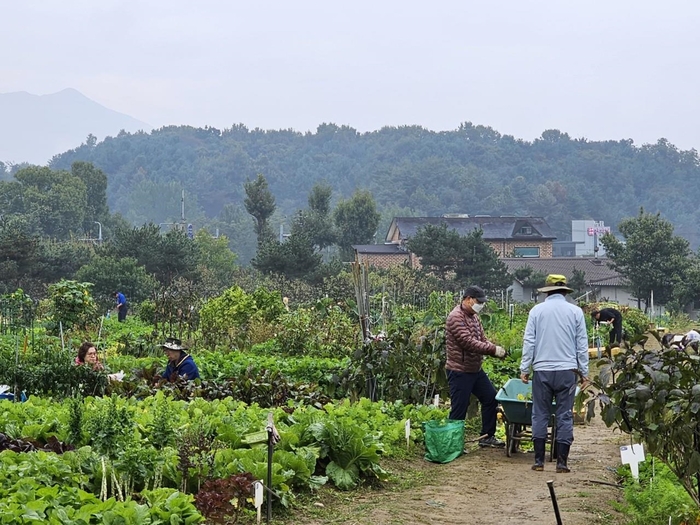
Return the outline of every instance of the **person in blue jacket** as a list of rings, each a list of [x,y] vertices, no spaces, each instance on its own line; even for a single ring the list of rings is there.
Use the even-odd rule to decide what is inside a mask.
[[[114,290],[113,295],[116,301],[116,306],[118,314],[118,321],[123,323],[127,315],[128,305],[126,299],[123,293]]]
[[[167,338],[165,342],[161,345],[168,359],[168,363],[166,368],[161,377],[166,380],[171,381],[177,376],[181,377],[187,380],[192,380],[200,378],[198,369],[192,357],[186,352],[187,348],[183,347],[180,340],[175,338]]]

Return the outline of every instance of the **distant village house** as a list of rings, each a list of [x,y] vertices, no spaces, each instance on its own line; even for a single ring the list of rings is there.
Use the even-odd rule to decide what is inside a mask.
[[[380,268],[385,268],[405,264],[415,268],[419,267],[419,260],[406,249],[406,241],[416,234],[418,230],[428,225],[439,226],[443,224],[465,236],[478,229],[483,232],[483,240],[487,243],[502,257],[544,258],[553,257],[553,242],[556,238],[546,221],[541,217],[492,216],[480,215],[471,216],[464,214],[448,214],[441,217],[396,217],[392,221],[383,244],[353,246],[359,261],[367,261],[370,265]]]
[[[610,230],[597,221],[572,221],[572,241],[564,241],[570,244],[570,254],[586,254],[578,257],[555,257],[556,237],[543,217],[494,216],[455,214],[440,217],[396,217],[392,221],[383,244],[353,246],[358,260],[377,268],[386,268],[405,264],[413,268],[420,268],[420,263],[417,257],[409,251],[406,245],[407,241],[426,225],[439,226],[443,224],[465,236],[477,229],[482,230],[482,239],[493,248],[506,265],[510,273],[514,273],[517,269],[528,266],[536,273],[546,274],[553,273],[562,274],[571,280],[575,269],[584,273],[585,289],[580,292],[589,300],[605,300],[636,307],[636,301],[625,288],[622,276],[608,266],[608,260],[597,256],[602,254],[593,247],[598,247],[597,236]],[[538,300],[536,290],[528,287],[526,283],[515,280],[509,289],[512,299],[517,302],[528,302]]]

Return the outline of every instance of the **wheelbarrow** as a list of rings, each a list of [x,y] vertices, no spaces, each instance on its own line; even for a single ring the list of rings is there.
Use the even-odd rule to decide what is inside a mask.
[[[506,426],[506,445],[505,450],[508,457],[517,451],[522,440],[532,440],[531,426],[532,422],[532,383],[523,383],[521,379],[509,379],[497,393],[496,399],[501,405]],[[556,405],[553,401],[548,428],[546,443],[550,444],[549,460],[553,461],[556,456]],[[579,393],[578,385],[575,394]]]

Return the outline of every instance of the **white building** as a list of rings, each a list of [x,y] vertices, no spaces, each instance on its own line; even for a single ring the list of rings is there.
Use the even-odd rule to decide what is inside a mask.
[[[602,258],[605,254],[605,251],[599,239],[606,233],[610,233],[612,228],[604,225],[604,221],[586,220],[572,220],[572,241],[575,245],[575,257],[591,257],[596,256],[596,246],[598,247],[597,256]]]

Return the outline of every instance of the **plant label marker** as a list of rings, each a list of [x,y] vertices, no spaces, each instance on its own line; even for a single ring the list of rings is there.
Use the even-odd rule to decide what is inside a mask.
[[[255,481],[254,484],[254,505],[257,511],[257,523],[260,524],[261,522],[261,509],[263,502],[263,485],[261,481]]]
[[[434,397],[433,405],[436,407],[438,407],[439,406],[440,398],[439,394],[436,394]]]
[[[410,444],[411,424],[411,423],[410,419],[407,419],[405,423],[405,436],[407,448],[408,451]]]
[[[643,444],[633,444],[630,446],[620,446],[621,460],[621,464],[629,464],[633,478],[638,481],[639,475],[638,463],[645,461],[645,457]]]

